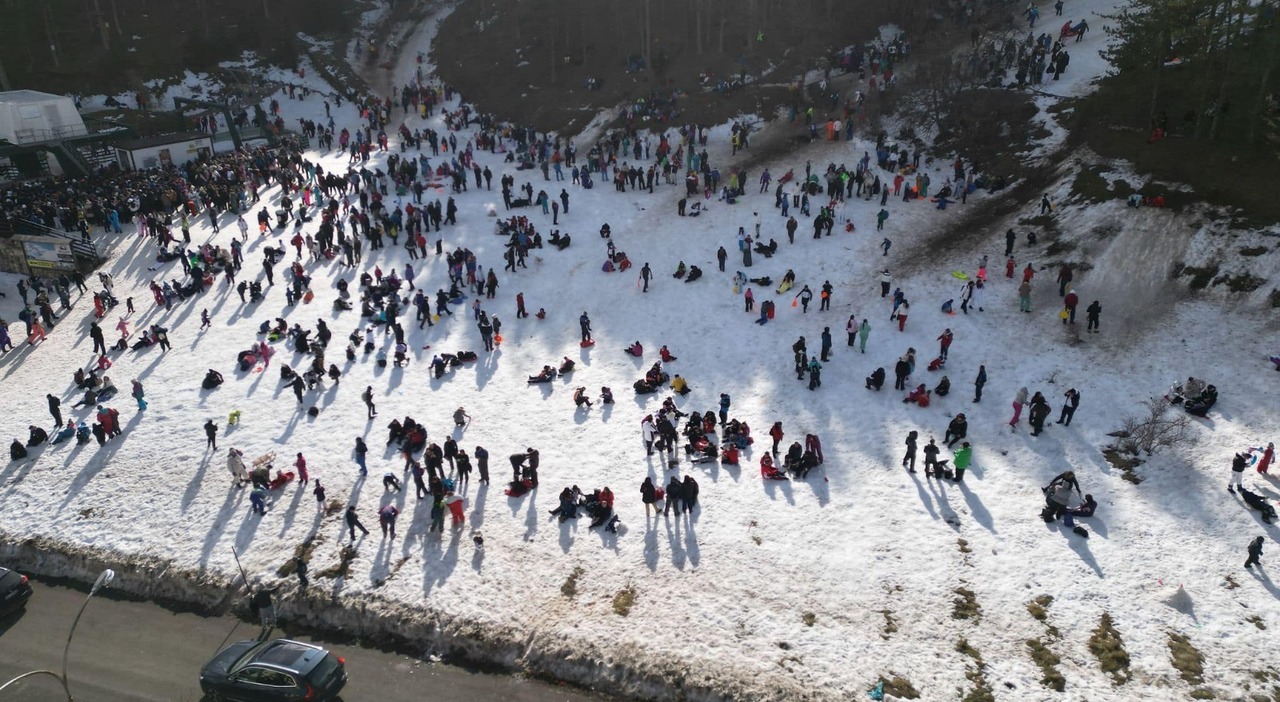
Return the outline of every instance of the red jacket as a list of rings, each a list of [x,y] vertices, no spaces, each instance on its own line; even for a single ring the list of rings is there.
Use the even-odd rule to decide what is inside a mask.
[[[1078,304],[1079,300],[1078,295],[1073,292],[1069,292],[1065,297],[1065,306],[1069,309],[1075,308]]]

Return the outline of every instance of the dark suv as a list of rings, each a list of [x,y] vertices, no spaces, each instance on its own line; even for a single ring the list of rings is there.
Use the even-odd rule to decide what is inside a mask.
[[[207,698],[216,702],[327,702],[335,700],[347,681],[344,658],[334,656],[321,647],[286,639],[276,639],[271,641],[244,641],[233,644],[217,654],[201,671],[200,685]]]
[[[0,566],[0,615],[6,615],[23,607],[33,594],[33,590],[26,576]]]

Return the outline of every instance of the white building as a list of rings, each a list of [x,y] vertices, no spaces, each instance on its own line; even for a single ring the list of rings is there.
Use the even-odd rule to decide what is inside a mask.
[[[56,95],[29,90],[0,92],[0,139],[15,145],[26,145],[59,140],[86,135],[88,131],[71,97]]]
[[[121,169],[128,171],[153,169],[173,165],[181,165],[205,156],[211,156],[213,152],[213,140],[211,135],[201,132],[185,132],[117,142],[113,145],[116,150],[117,161]]]

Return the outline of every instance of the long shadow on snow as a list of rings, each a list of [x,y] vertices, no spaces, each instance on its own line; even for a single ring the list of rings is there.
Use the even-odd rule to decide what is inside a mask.
[[[199,494],[206,471],[214,455],[212,452],[205,452],[183,495],[180,506],[180,513],[185,514],[190,505]]]
[[[211,524],[202,545],[200,563],[202,571],[206,567],[214,549],[222,537],[226,523],[230,515],[237,507],[246,492],[243,488],[239,488],[232,486],[228,490],[224,503],[220,508],[216,517]]]

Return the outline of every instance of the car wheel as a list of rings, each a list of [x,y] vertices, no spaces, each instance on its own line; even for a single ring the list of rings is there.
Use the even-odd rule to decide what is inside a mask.
[[[210,690],[205,693],[204,702],[226,702],[226,697],[221,693],[215,690]]]

